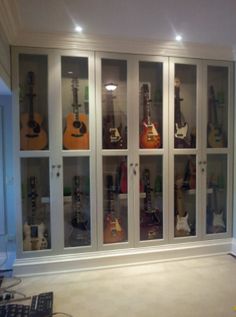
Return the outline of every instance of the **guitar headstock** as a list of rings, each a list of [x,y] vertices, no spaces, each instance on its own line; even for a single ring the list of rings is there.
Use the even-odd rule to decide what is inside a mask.
[[[33,71],[29,71],[27,77],[27,82],[30,87],[34,86],[35,80],[35,76]]]

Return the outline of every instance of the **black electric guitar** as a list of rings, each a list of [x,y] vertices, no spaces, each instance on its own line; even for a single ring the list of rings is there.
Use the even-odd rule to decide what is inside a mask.
[[[27,76],[27,82],[29,90],[27,96],[29,99],[29,109],[28,113],[22,113],[20,121],[21,121],[20,139],[20,146],[22,150],[40,150],[44,149],[47,145],[48,140],[47,139],[47,135],[45,131],[42,127],[42,116],[34,111],[34,98],[37,96],[34,92],[34,72],[30,71]]]
[[[70,246],[78,246],[85,245],[89,244],[90,238],[90,233],[88,221],[87,217],[86,217],[84,212],[82,212],[81,207],[81,202],[80,181],[80,177],[78,176],[74,176],[73,181],[74,185],[73,183],[74,190],[72,200],[73,214],[71,222],[71,224],[73,228],[69,238],[69,242]]]
[[[113,176],[111,175],[107,175],[107,200],[108,204],[107,206],[107,210],[105,214],[104,225],[104,243],[112,243],[121,242],[125,240],[125,234],[120,221],[116,214],[117,214],[114,208],[114,195],[113,180]]]
[[[29,182],[30,190],[28,196],[30,198],[31,204],[31,212],[27,223],[24,224],[23,231],[24,238],[23,241],[23,250],[25,251],[38,250],[45,249],[48,247],[48,243],[45,237],[45,234],[46,228],[43,222],[39,224],[37,224],[36,219],[36,214],[37,206],[36,201],[38,194],[37,196],[36,187],[36,177],[32,176],[30,177],[29,178]]]
[[[144,210],[141,211],[140,216],[140,238],[141,240],[145,240],[156,239],[156,238],[160,237],[161,233],[160,227],[162,222],[160,210],[157,208],[153,208],[151,192],[152,192],[152,189],[150,185],[150,173],[149,169],[145,169],[143,173],[144,191],[146,195],[146,196],[144,200]]]
[[[113,101],[115,98],[112,93],[112,91],[107,91],[106,97],[106,101],[108,112],[107,116],[104,118],[103,123],[103,147],[107,149],[121,149],[126,148],[126,140],[127,136],[126,135],[122,135],[123,130],[122,123],[117,127],[116,128],[115,122],[114,109],[114,105]]]
[[[180,98],[180,87],[181,83],[179,79],[180,78],[175,78],[175,126],[175,135],[174,133],[175,139],[175,148],[184,148],[189,147],[186,140],[188,131],[188,125],[185,120],[184,122],[183,120],[183,116],[181,112],[181,102],[184,99]]]
[[[224,142],[222,128],[218,121],[217,108],[218,102],[215,97],[215,94],[213,86],[210,86],[209,95],[210,93],[209,102],[209,109],[212,114],[213,112],[213,115],[210,121],[214,121],[208,124],[208,146],[212,148],[220,148],[224,147]]]

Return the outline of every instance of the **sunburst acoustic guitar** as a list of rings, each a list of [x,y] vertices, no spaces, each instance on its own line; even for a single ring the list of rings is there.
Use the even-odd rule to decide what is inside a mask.
[[[22,113],[20,117],[21,126],[20,135],[20,146],[22,150],[40,150],[44,149],[47,145],[48,141],[47,135],[45,131],[42,127],[42,120],[43,122],[42,116],[38,113],[34,112],[34,98],[37,96],[34,92],[34,73],[31,71],[29,71],[27,77],[29,91],[27,95],[29,99],[29,111],[26,113]]]
[[[79,109],[81,106],[78,101],[78,79],[73,77],[72,82],[73,104],[72,103],[73,112],[68,113],[66,120],[66,128],[64,132],[63,139],[63,144],[64,148],[70,150],[85,149],[89,149],[89,144],[88,121],[88,116],[84,113],[79,113]]]

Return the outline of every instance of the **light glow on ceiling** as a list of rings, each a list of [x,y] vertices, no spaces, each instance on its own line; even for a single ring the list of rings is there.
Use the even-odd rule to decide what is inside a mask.
[[[176,35],[175,39],[177,39],[175,40],[179,42],[182,41],[182,37],[179,33],[178,35]]]
[[[78,24],[75,28],[75,31],[81,33],[83,30],[84,29],[80,26]]]

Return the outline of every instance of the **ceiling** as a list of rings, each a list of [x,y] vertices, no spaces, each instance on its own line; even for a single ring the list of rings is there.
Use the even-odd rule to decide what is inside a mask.
[[[46,33],[58,36],[73,33],[75,25],[78,24],[83,27],[83,34],[76,36],[85,38],[87,36],[121,38],[129,40],[133,39],[137,40],[142,39],[166,41],[174,41],[176,33],[180,33],[183,37],[184,42],[225,46],[234,48],[236,44],[236,0],[141,0],[39,0],[0,0],[8,10],[9,20],[15,33],[10,39],[13,45],[23,34],[30,34],[35,36]]]

